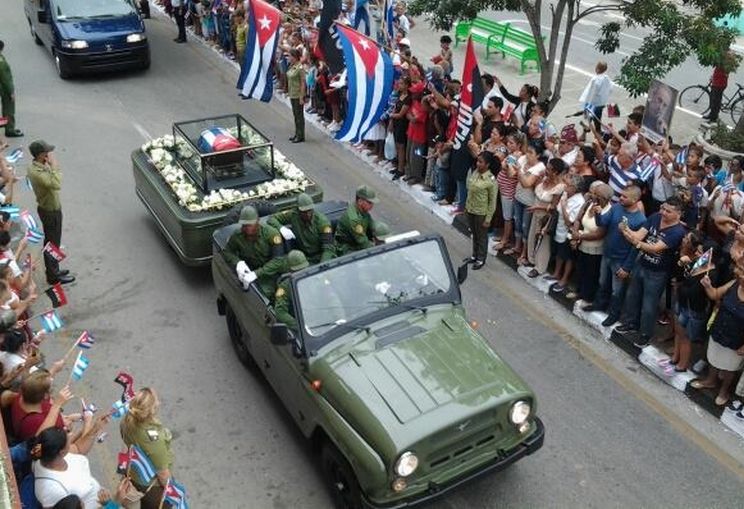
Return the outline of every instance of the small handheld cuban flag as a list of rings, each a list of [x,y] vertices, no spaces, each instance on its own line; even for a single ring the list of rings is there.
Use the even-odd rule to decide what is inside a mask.
[[[389,41],[393,41],[395,37],[395,29],[394,22],[395,12],[394,14],[395,0],[384,0],[384,18],[385,30],[388,37]]]
[[[182,485],[171,478],[168,480],[164,490],[164,501],[167,502],[176,509],[188,509],[188,504],[186,498],[186,493],[185,489]]]
[[[336,28],[347,68],[348,90],[348,113],[341,128],[336,134],[335,138],[340,141],[359,142],[372,126],[376,124],[387,107],[388,99],[392,91],[393,77],[393,66],[391,58],[375,41],[344,25],[337,24]]]
[[[685,166],[686,164],[687,157],[688,151],[689,146],[683,146],[676,155],[675,158],[675,163],[679,166]]]
[[[33,215],[27,210],[20,211],[20,219],[26,227],[26,229],[31,229],[38,230],[38,225]]]
[[[90,331],[84,330],[77,340],[77,346],[82,349],[90,349],[95,343],[95,338],[88,332]]]
[[[44,233],[34,228],[29,228],[26,232],[25,237],[28,242],[35,244],[42,242],[44,238]]]
[[[156,475],[156,471],[154,466],[148,456],[136,445],[131,445],[129,451],[129,468],[135,470],[139,478],[139,484],[144,485],[148,485]]]
[[[112,404],[112,409],[110,415],[115,419],[119,419],[123,417],[128,412],[129,408],[129,402],[122,402],[121,400],[117,400]]]
[[[63,327],[64,323],[57,313],[53,310],[42,314],[40,318],[43,329],[48,333],[51,333]]]
[[[247,99],[252,98],[266,102],[270,102],[273,92],[273,72],[274,56],[279,39],[282,12],[262,0],[250,0],[248,8],[248,23],[247,40],[244,61],[237,85],[240,97]]]
[[[66,254],[57,246],[53,242],[49,241],[45,245],[43,249],[44,254],[50,256],[58,262],[62,261],[66,258]]]
[[[4,212],[9,214],[11,220],[17,220],[20,216],[20,208],[16,206],[0,206],[0,212]]]
[[[23,151],[24,150],[20,147],[14,149],[5,156],[5,159],[8,164],[14,164],[24,157]]]
[[[91,403],[87,403],[84,398],[80,398],[81,404],[81,412],[83,413],[87,412],[94,413],[98,410],[95,404]]]
[[[72,380],[78,381],[82,378],[84,373],[88,367],[90,362],[88,358],[80,352],[73,366],[71,376]]]

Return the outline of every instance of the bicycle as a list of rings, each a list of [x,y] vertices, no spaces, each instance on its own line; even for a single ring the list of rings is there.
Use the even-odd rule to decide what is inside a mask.
[[[686,88],[680,93],[678,101],[680,107],[699,113],[704,116],[710,111],[710,102],[711,86],[709,82],[707,86],[697,85],[693,85]],[[737,83],[737,91],[731,96],[726,96],[725,90],[721,102],[721,112],[729,112],[734,126],[736,125],[744,110],[744,88],[741,84]]]

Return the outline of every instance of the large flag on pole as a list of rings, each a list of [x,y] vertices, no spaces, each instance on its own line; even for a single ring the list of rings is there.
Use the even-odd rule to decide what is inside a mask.
[[[451,163],[450,167],[465,171],[473,165],[473,158],[468,148],[467,143],[472,134],[473,122],[473,111],[481,105],[484,95],[478,63],[470,36],[468,39],[463,73],[461,93]]]
[[[275,8],[262,0],[251,0],[249,4],[247,39],[244,61],[237,85],[241,97],[259,99],[264,102],[269,102],[273,92],[273,78],[272,74],[275,51],[278,43],[281,18],[281,11]]]
[[[336,28],[340,39],[347,69],[349,103],[346,117],[341,128],[336,134],[335,138],[341,141],[359,142],[367,131],[376,124],[387,107],[393,84],[393,67],[391,58],[375,41],[348,27],[337,24]]]
[[[384,0],[384,21],[385,31],[387,35],[389,43],[394,41],[395,37],[394,16],[395,18],[394,7],[394,0]]]
[[[341,0],[324,0],[320,16],[318,27],[318,42],[317,47],[322,55],[322,59],[326,62],[332,74],[339,74],[344,68],[343,56],[340,48],[337,44],[337,26],[334,22],[339,16],[341,12]]]

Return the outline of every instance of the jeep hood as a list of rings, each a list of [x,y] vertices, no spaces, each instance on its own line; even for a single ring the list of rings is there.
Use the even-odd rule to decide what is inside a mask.
[[[324,395],[336,409],[366,440],[380,451],[386,451],[392,454],[444,428],[492,409],[500,404],[531,393],[527,386],[470,326],[457,308],[449,306],[445,309],[431,310],[425,315],[406,313],[387,321],[381,328],[374,324],[367,339],[328,354],[324,359],[313,365],[313,376],[322,379]]]

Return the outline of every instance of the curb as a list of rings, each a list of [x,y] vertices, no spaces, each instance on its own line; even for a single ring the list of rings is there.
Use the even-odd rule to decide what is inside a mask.
[[[568,299],[565,295],[549,291],[554,281],[546,281],[543,276],[532,279],[527,276],[527,270],[518,266],[514,258],[500,253],[494,257],[521,276],[527,284],[561,304],[567,311],[599,333],[603,339],[612,343],[633,358],[663,382],[684,394],[701,408],[717,419],[725,426],[744,440],[744,419],[736,417],[736,413],[726,406],[718,407],[715,403],[716,394],[712,391],[691,388],[690,382],[699,376],[691,371],[667,375],[659,362],[670,359],[668,355],[654,345],[648,345],[642,349],[636,346],[613,328],[601,326],[601,322],[607,317],[606,313],[600,312],[587,313],[581,310],[581,301]],[[368,154],[348,143],[337,142],[338,146],[353,154],[363,161],[383,180],[389,185],[396,186],[433,215],[469,238],[470,232],[462,215],[453,217],[446,208],[435,204],[430,198],[431,193],[424,192],[420,184],[409,186],[401,181],[391,182],[387,171],[393,167],[389,164],[376,164]],[[194,33],[191,28],[187,27],[191,40],[195,40],[215,53],[239,72],[240,66]],[[305,120],[316,127],[329,138],[333,139],[333,135],[320,120],[318,116],[305,113]],[[286,96],[274,92],[273,98],[291,109],[289,100]],[[173,22],[158,3],[150,3],[167,19]],[[489,239],[489,253],[491,247]]]

